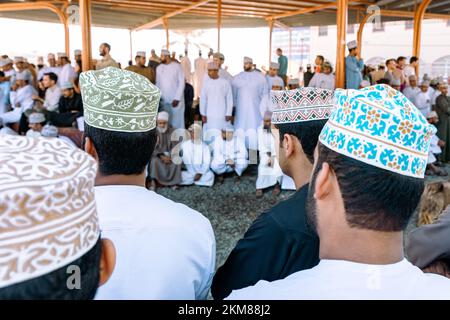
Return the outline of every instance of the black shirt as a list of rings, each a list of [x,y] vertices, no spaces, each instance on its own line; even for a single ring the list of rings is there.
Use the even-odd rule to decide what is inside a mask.
[[[211,291],[214,299],[225,299],[232,291],[254,285],[260,280],[274,281],[282,279],[296,272],[314,267],[319,263],[319,240],[315,232],[311,230],[307,224],[305,207],[308,193],[308,185],[305,185],[290,198],[278,204],[268,211],[263,213],[256,219],[230,254],[223,266],[219,268],[213,280]]]
[[[309,71],[308,71],[304,73],[304,85],[306,88],[309,84],[309,83],[314,75],[315,74]]]

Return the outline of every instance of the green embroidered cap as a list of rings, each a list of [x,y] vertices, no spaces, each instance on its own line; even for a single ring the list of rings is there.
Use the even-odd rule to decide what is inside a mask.
[[[85,122],[90,126],[110,131],[131,132],[144,132],[152,130],[156,127],[156,119],[161,93],[159,89],[155,86],[145,77],[133,72],[112,67],[107,68],[95,71],[93,70],[81,73],[79,81],[83,101]]]

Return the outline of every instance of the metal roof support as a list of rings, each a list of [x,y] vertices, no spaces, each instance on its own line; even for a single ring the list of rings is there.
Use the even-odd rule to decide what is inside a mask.
[[[345,60],[346,38],[347,29],[348,7],[348,0],[336,0],[337,10],[337,39],[336,62],[335,74],[336,80],[336,88],[345,88]]]

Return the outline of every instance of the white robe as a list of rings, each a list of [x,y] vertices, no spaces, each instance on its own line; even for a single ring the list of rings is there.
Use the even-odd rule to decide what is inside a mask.
[[[425,273],[405,259],[397,263],[385,265],[373,265],[341,260],[332,260],[322,259],[317,266],[311,269],[296,272],[281,280],[270,282],[261,280],[253,286],[238,290],[234,290],[227,299],[234,300],[324,300],[355,300],[401,300],[450,299],[450,279],[436,274]]]
[[[219,175],[221,175],[227,172],[228,173],[235,171],[240,177],[248,165],[248,153],[244,142],[240,138],[235,136],[231,141],[226,141],[221,138],[215,139],[213,145],[213,159],[211,163],[211,169]],[[234,169],[225,163],[228,159],[234,160],[235,165]]]
[[[435,155],[441,154],[442,153],[442,149],[440,148],[438,144],[440,139],[438,138],[436,134],[434,135],[433,135],[431,139],[429,151],[428,155],[428,159],[427,164],[431,164],[437,161]]]
[[[315,73],[308,85],[310,87],[320,88],[324,89],[333,90],[335,89],[335,77],[332,73],[327,75],[323,73]]]
[[[268,112],[272,112],[275,110],[276,106],[276,105],[271,98],[270,93],[265,95],[264,96],[261,101],[260,106],[260,113],[262,118],[264,118],[265,113]]]
[[[201,57],[198,57],[194,62],[194,69],[195,67],[194,76],[194,91],[195,99],[197,100],[200,96],[203,85],[204,80],[207,73],[207,60]]]
[[[194,184],[200,186],[206,186],[211,187],[214,183],[214,173],[210,169],[211,159],[211,155],[209,147],[203,142],[198,143],[194,143],[190,140],[185,142],[181,145],[182,159],[184,164],[187,170],[181,172],[182,178],[182,185],[190,185]],[[202,174],[201,178],[197,181],[194,180],[196,174]]]
[[[219,71],[219,77],[228,81],[229,81],[230,84],[230,86],[234,78],[228,71],[222,68],[220,68]]]
[[[420,88],[416,87],[406,86],[408,87],[405,87],[402,93],[403,93],[408,100],[414,103],[415,98],[419,92],[421,92]]]
[[[181,65],[175,62],[171,62],[168,64],[160,64],[156,69],[156,86],[161,90],[162,96],[163,110],[169,113],[170,123],[173,128],[178,129],[184,129],[185,127],[184,115],[185,109],[184,95],[185,81],[185,77]],[[175,100],[179,101],[178,106],[174,108],[171,103]]]
[[[116,251],[116,264],[111,278],[97,290],[96,299],[107,300],[183,300],[206,299],[215,269],[215,238],[210,222],[204,216],[182,204],[178,204],[140,186],[111,185],[95,187],[95,197],[100,227],[102,231],[102,237],[110,239],[113,243]]]
[[[225,116],[232,116],[233,106],[233,99],[231,86],[227,80],[220,78],[214,80],[208,77],[209,80],[205,82],[201,92],[200,101],[200,114],[207,117],[207,121],[203,129],[205,134],[212,130],[217,132],[214,134],[220,133],[227,123]]]
[[[33,95],[37,94],[36,90],[30,85],[25,86],[16,90],[18,91],[10,91],[10,98],[12,110],[8,112],[1,114],[0,117],[2,120],[3,124],[14,123],[19,122],[20,119],[23,112],[32,108],[34,104],[32,97]]]
[[[425,92],[420,91],[416,96],[414,100],[414,104],[425,117],[426,117],[431,110],[431,99],[428,93],[423,93]]]
[[[261,127],[258,132],[258,147],[260,159],[260,162],[258,166],[258,174],[256,182],[256,189],[264,189],[270,187],[274,185],[280,180],[281,180],[282,172],[277,160],[276,155],[275,143],[273,135],[265,130]],[[272,159],[272,166],[268,166],[269,159]]]
[[[77,74],[72,66],[68,63],[62,67],[61,68],[57,83],[60,86],[68,82],[72,82],[73,80],[77,78]]]
[[[188,56],[184,56],[181,60],[180,63],[182,67],[185,77],[185,81],[190,84],[192,85],[193,83],[192,79],[192,75],[191,71],[192,67],[191,62]]]
[[[245,142],[247,147],[253,150],[257,150],[257,130],[263,119],[260,112],[260,104],[262,99],[267,92],[267,83],[264,77],[260,72],[254,71],[246,72],[244,71],[236,76],[233,81],[233,92],[234,104],[236,108],[235,121],[235,128],[246,136]]]

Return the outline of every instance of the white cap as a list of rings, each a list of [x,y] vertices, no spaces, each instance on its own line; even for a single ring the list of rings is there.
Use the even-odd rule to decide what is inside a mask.
[[[270,68],[275,69],[277,69],[278,70],[280,66],[279,63],[273,62],[270,63]]]
[[[39,112],[34,112],[29,115],[28,122],[31,124],[35,124],[42,123],[46,121],[45,116],[43,113]]]
[[[157,118],[158,121],[169,121],[169,113],[165,111],[162,111],[158,113]]]
[[[25,80],[30,81],[31,79],[31,72],[28,70],[24,70],[24,71],[17,73],[16,74],[16,80]]]
[[[79,49],[75,49],[77,50],[74,50],[74,54],[75,56],[83,54],[81,53],[83,52]]]
[[[69,82],[64,82],[66,83],[61,84],[60,89],[64,90],[67,89],[72,89],[74,88],[73,83]]]
[[[437,115],[436,111],[432,111],[428,113],[426,118],[429,119],[434,117],[438,117],[438,113]]]
[[[42,129],[41,134],[44,137],[54,138],[58,137],[58,128],[55,126],[46,124]]]
[[[24,58],[21,56],[18,56],[14,57],[14,63],[16,64],[22,62],[24,62]]]
[[[60,53],[57,53],[58,58],[67,58],[67,54],[63,52],[58,52]]]
[[[136,56],[143,57],[145,58],[146,56],[146,52],[144,51],[138,51],[136,54]]]
[[[289,85],[298,85],[299,83],[299,79],[297,78],[292,78],[294,79],[290,79],[288,82]]]
[[[234,127],[231,123],[227,122],[225,126],[223,127],[222,131],[229,132],[233,132],[235,131]]]
[[[351,49],[349,50],[356,48],[357,46],[357,42],[358,41],[355,40],[351,41],[347,43],[348,49]]]
[[[170,52],[166,49],[162,49],[161,52],[161,56],[170,56]]]
[[[249,57],[244,57],[243,61],[245,62],[243,63],[253,63],[253,59]]]
[[[401,85],[401,81],[400,78],[392,78],[391,82],[390,80],[390,85],[400,86]]]
[[[38,56],[40,57],[37,57],[37,65],[43,65],[44,63],[44,58],[42,56]]]
[[[50,59],[55,59],[55,55],[53,53],[49,53],[47,56],[48,61]]]

